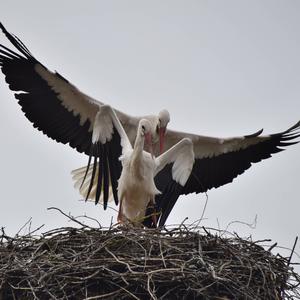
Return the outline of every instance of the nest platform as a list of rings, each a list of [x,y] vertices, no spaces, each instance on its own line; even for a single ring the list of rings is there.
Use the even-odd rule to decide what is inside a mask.
[[[266,250],[267,241],[253,241],[249,238],[243,239],[236,235],[202,227],[181,226],[162,230],[118,227],[105,229],[85,227],[79,228],[59,228],[37,236],[29,235],[8,237],[3,230],[0,236],[0,300],[22,299],[168,299],[299,299],[299,277],[290,265],[289,259],[271,253],[272,245]]]

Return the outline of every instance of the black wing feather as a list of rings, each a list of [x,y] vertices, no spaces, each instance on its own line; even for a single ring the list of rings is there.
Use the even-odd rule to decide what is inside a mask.
[[[107,207],[109,194],[109,170],[108,157],[107,148],[107,144],[106,144],[104,145],[103,146],[103,199],[104,209],[108,208]]]
[[[118,184],[118,179],[121,175],[122,167],[119,157],[121,154],[120,137],[118,133],[114,127],[112,139],[103,144],[99,141],[91,145],[92,152],[92,156],[94,156],[94,164],[87,195],[86,194],[86,199],[88,199],[96,178],[96,184],[95,205],[99,202],[102,191],[103,191],[103,206],[105,210],[108,204],[109,196],[109,184],[111,184],[114,200],[117,206],[119,201],[118,198],[117,188]],[[90,162],[91,158],[89,157],[88,163],[81,187],[85,181],[90,167]],[[98,160],[98,176],[97,178],[96,165]],[[115,148],[115,145],[119,145],[119,147]]]
[[[1,22],[0,23],[0,27],[3,32],[11,43],[23,54],[28,58],[32,58],[32,56],[30,52],[26,46],[20,41],[20,39],[15,36],[14,36],[8,32]]]
[[[104,159],[103,154],[103,145],[99,143],[97,143],[97,146],[99,150],[99,156],[98,173],[97,185],[95,199],[95,203],[96,205],[99,201],[101,195],[103,175],[103,172],[99,171],[102,170],[103,166]]]
[[[157,188],[161,193],[155,197],[155,209],[149,210],[148,208],[147,215],[151,215],[153,213],[159,213],[158,222],[158,226],[163,226],[165,223],[177,200],[181,194],[183,188],[180,184],[173,180],[172,175],[172,171],[173,163],[170,163],[155,176],[154,181],[155,179],[155,184]],[[151,217],[147,217],[144,223],[145,226],[150,227],[154,227],[152,220],[151,222]]]
[[[93,186],[96,173],[97,165],[97,157],[98,149],[96,147],[92,147],[96,150],[94,150],[94,158],[92,174],[88,190],[86,197],[86,202],[88,198]],[[87,171],[89,167],[90,166],[87,166]],[[97,187],[98,189],[98,186]]]
[[[0,45],[0,67],[11,90],[17,92],[15,96],[21,106],[26,117],[33,123],[34,127],[41,131],[49,137],[64,144],[68,144],[79,152],[83,152],[89,155],[89,148],[91,144],[91,124],[90,120],[86,120],[84,124],[80,124],[80,115],[76,116],[62,105],[57,93],[50,88],[45,80],[41,78],[35,70],[35,66],[41,63],[35,59],[23,43],[16,37],[7,32],[3,25],[0,22],[0,27],[9,40],[22,54],[21,55],[11,50],[3,45]],[[68,82],[65,78],[63,78],[60,74],[56,73],[58,77]]]
[[[284,132],[270,135],[270,139],[264,140],[254,145],[252,145],[244,149],[240,149],[239,151],[231,152],[212,157],[206,158],[196,159],[193,168],[192,173],[182,191],[182,194],[187,194],[195,192],[197,193],[204,192],[212,188],[216,188],[228,183],[232,182],[234,178],[241,174],[246,170],[251,167],[252,164],[271,157],[275,153],[285,150],[284,147],[299,143],[299,141],[292,141],[299,137],[300,121]],[[245,136],[245,138],[251,138],[252,136]]]
[[[120,177],[122,170],[122,165],[120,160],[119,159],[122,153],[121,143],[121,139],[119,133],[114,128],[114,132],[112,138],[112,139],[108,144],[108,155],[109,171],[111,179],[111,185],[114,198],[115,204],[118,205],[118,191],[117,193],[118,180]]]

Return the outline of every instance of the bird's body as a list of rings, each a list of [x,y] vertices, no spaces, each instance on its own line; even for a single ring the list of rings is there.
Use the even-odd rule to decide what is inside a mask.
[[[152,205],[155,203],[155,197],[162,192],[156,188],[155,179],[159,172],[168,164],[173,164],[170,181],[174,180],[177,185],[184,186],[190,174],[194,160],[193,146],[190,140],[186,138],[183,139],[164,153],[155,158],[152,153],[152,141],[151,130],[152,126],[148,119],[140,119],[135,142],[133,148],[124,129],[115,112],[110,106],[101,105],[97,114],[95,124],[93,131],[93,140],[94,146],[98,149],[105,149],[110,138],[111,132],[103,129],[103,127],[113,127],[112,132],[118,132],[122,149],[122,154],[120,158],[122,169],[117,185],[118,199],[120,203],[118,219],[121,222],[129,221],[135,224],[141,224],[145,218],[146,210],[149,204]],[[97,190],[99,197],[103,186],[104,194],[107,187],[107,181],[110,174],[115,172],[113,165],[109,166],[108,170],[99,173],[98,177],[95,177],[97,162],[94,162],[92,175],[88,178],[89,184],[88,194],[94,185],[97,199]],[[102,171],[103,162],[100,154],[98,168]],[[144,151],[145,140],[151,153]],[[88,164],[86,174],[88,173],[91,164]],[[152,221],[156,226],[155,216]],[[104,115],[108,118],[103,122]],[[113,185],[117,183],[111,182]]]
[[[122,165],[122,172],[118,182],[118,197],[120,201],[120,212],[119,219],[124,222],[127,218],[132,222],[141,222],[145,217],[145,212],[149,202],[154,201],[155,197],[159,192],[156,187],[154,181],[156,166],[155,159],[147,152],[143,150],[144,143],[143,138],[138,130],[136,141],[133,149],[126,152],[120,158]]]

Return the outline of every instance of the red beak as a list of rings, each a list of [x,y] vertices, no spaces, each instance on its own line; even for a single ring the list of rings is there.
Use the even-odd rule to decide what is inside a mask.
[[[148,147],[150,154],[151,152],[151,156],[153,159],[153,149],[152,140],[152,136],[150,132],[146,134],[145,137],[146,144]]]
[[[160,153],[161,155],[164,151],[164,147],[165,135],[166,129],[165,127],[161,127],[159,130],[159,137],[160,149]]]

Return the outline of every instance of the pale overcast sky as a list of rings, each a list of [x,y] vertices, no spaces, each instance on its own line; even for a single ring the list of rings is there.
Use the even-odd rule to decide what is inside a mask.
[[[103,1],[17,1],[12,0],[1,3],[0,20],[10,32],[16,34],[42,63],[52,70],[56,70],[84,92],[129,114],[136,115],[155,113],[166,107],[171,113],[170,128],[206,135],[225,137],[250,134],[263,127],[267,134],[284,130],[300,120],[300,1],[255,0],[247,1],[201,1],[117,0]],[[104,225],[108,225],[115,212],[111,210],[104,212],[101,207],[79,201],[80,195],[73,188],[70,171],[87,163],[87,158],[69,147],[55,142],[38,132],[24,116],[1,74],[0,85],[1,194],[0,226],[4,226],[9,234],[14,234],[32,216],[33,227],[45,224],[44,230],[67,225],[66,219],[54,211],[47,211],[47,207],[55,206],[76,216],[86,214],[97,219]],[[235,220],[251,223],[257,214],[257,224],[255,230],[243,225],[234,224],[228,228],[243,236],[252,235],[254,239],[269,238],[283,246],[292,247],[295,237],[300,234],[299,204],[300,200],[300,145],[295,145],[267,160],[255,165],[231,184],[208,192],[208,204],[203,225],[224,229],[228,223]],[[200,217],[205,201],[205,194],[198,194],[180,198],[167,224],[179,223],[187,216],[189,224]],[[9,45],[1,33],[0,42]]]

